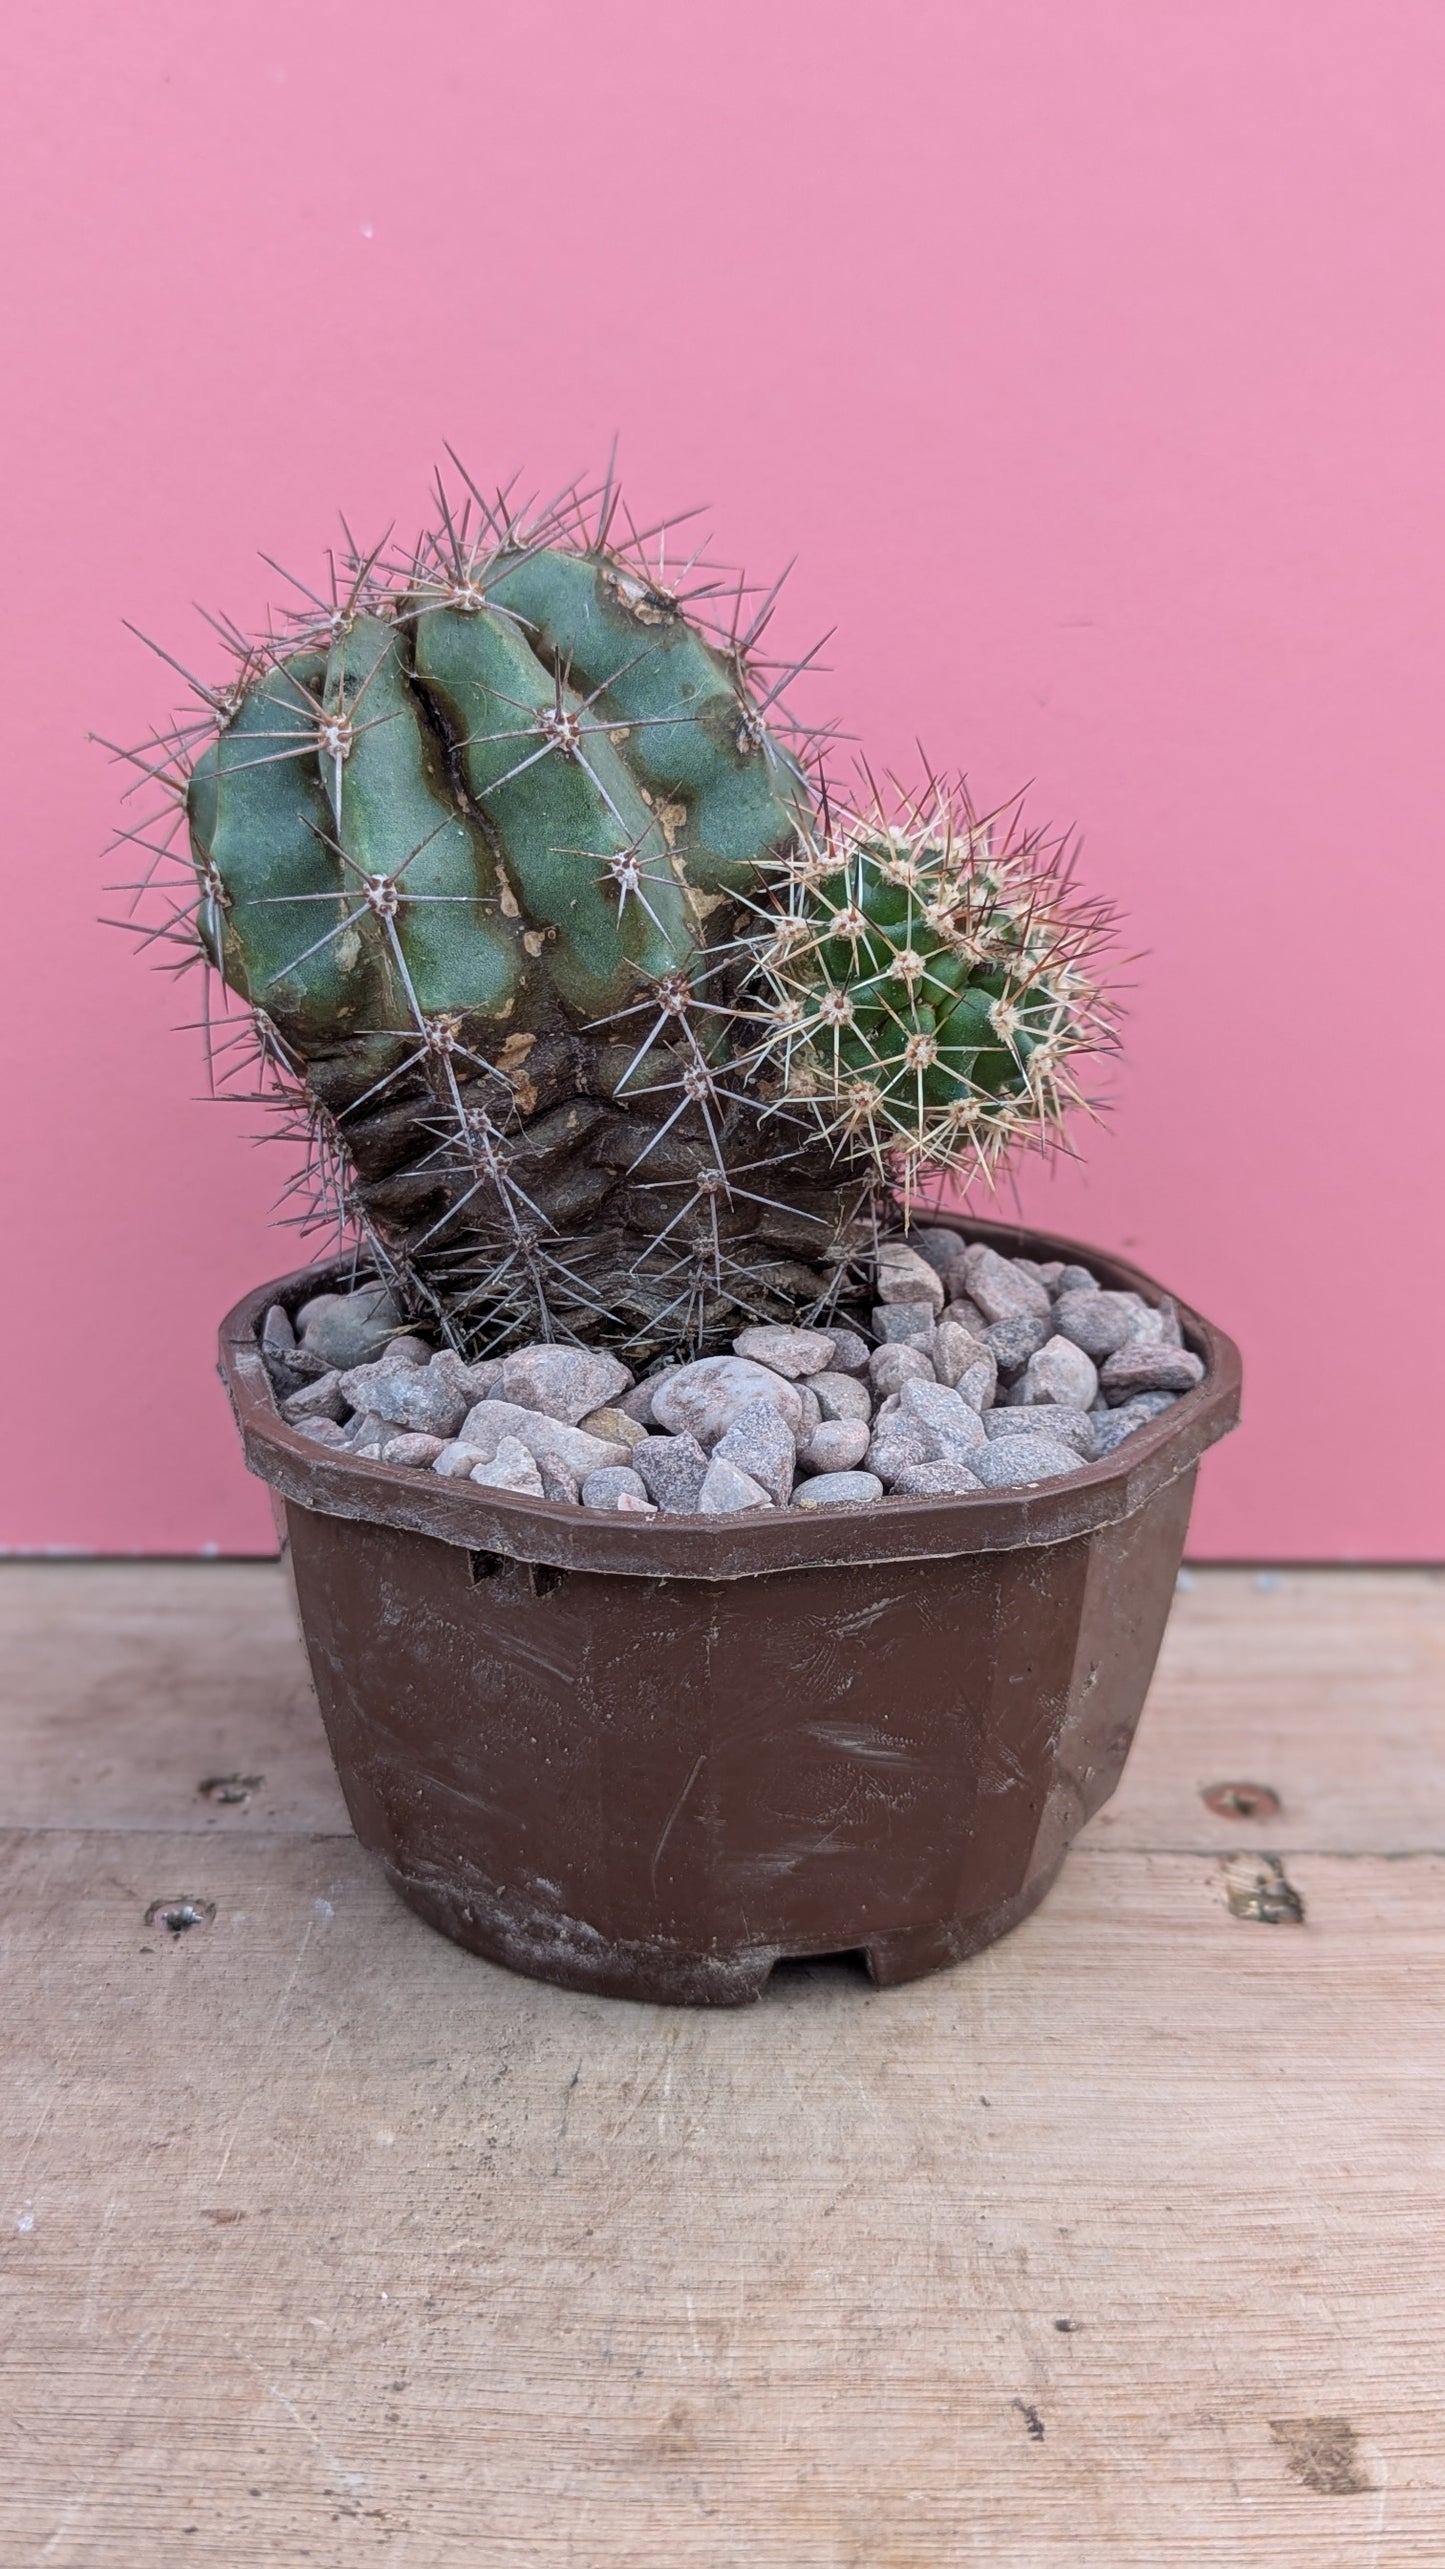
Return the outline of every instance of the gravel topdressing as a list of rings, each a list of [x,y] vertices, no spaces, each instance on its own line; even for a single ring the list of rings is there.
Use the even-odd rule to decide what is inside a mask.
[[[278,1303],[266,1314],[261,1346],[283,1419],[326,1449],[530,1496],[640,1518],[725,1515],[785,1507],[873,1506],[895,1498],[1020,1489],[1070,1476],[1101,1459],[1204,1378],[1202,1360],[1184,1347],[1174,1305],[1103,1288],[1086,1266],[1009,1257],[947,1231],[922,1229],[878,1253],[875,1307],[853,1326],[744,1328],[728,1353],[661,1368],[638,1383],[620,1358],[588,1347],[536,1344],[473,1365],[411,1332],[384,1287],[316,1296],[290,1316]]]

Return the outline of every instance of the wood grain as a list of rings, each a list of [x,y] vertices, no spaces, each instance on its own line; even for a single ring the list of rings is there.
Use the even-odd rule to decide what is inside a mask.
[[[2,1843],[7,2078],[0,2099],[0,2271],[4,2301],[0,2561],[56,2569],[390,2563],[408,2569],[862,2569],[1387,2569],[1445,2558],[1442,1963],[1445,1893],[1440,1785],[1445,1588],[1426,1574],[1203,1576],[1181,1600],[1137,1769],[1034,1920],[964,1969],[885,1994],[827,1964],[780,1972],[761,2007],[734,2015],[652,2010],[537,1988],[455,1952],[397,1905],[335,1817],[277,1577],[262,1568],[12,1568],[0,1577],[12,1645],[32,1631],[11,1737],[25,1739],[26,1805]],[[1198,1794],[1248,1753],[1246,1771],[1283,1795],[1269,1834],[1215,1822]],[[1300,1926],[1233,1914],[1228,1882],[1271,1853],[1305,1904]],[[195,1791],[214,1761],[266,1772],[273,1799],[214,1810]],[[152,1901],[181,1893],[215,1902],[215,1922],[175,1938],[142,1924]]]
[[[349,1831],[306,1668],[289,1579],[279,1563],[0,1563],[0,1665],[5,1669],[0,1745],[0,1825],[191,1829],[207,1834],[228,1828]],[[263,1779],[246,1804],[219,1805],[200,1794],[203,1782],[232,1774]]]

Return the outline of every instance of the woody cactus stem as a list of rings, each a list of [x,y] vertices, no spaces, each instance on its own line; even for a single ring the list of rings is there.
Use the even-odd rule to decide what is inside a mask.
[[[187,959],[198,950],[248,1012],[269,1075],[306,1124],[322,1199],[360,1229],[385,1272],[469,1354],[537,1336],[607,1337],[640,1357],[725,1343],[748,1320],[826,1313],[872,1235],[872,1167],[786,1100],[756,1013],[746,902],[813,837],[812,809],[797,751],[774,728],[783,680],[757,656],[769,606],[705,628],[702,610],[717,585],[692,566],[670,584],[628,527],[611,480],[527,518],[469,488],[460,510],[438,485],[439,523],[402,562],[350,553],[331,595],[299,608],[285,642],[235,640],[238,679],[140,763],[167,791],[188,836],[191,897],[161,928]],[[165,828],[128,833],[160,855],[178,844]]]
[[[1059,1140],[1068,1111],[1086,1102],[1076,1081],[1081,1061],[1114,1047],[1114,1010],[1099,980],[1100,958],[1112,939],[1112,913],[1072,887],[1067,849],[976,815],[964,789],[931,782],[926,794],[891,820],[880,803],[834,820],[816,843],[797,848],[774,869],[770,894],[756,909],[749,943],[773,1019],[767,1042],[790,1103],[810,1105],[822,1131],[899,1183],[906,1206],[930,1179],[949,1174],[992,1176],[1002,1156],[1019,1145],[1046,1148]]]

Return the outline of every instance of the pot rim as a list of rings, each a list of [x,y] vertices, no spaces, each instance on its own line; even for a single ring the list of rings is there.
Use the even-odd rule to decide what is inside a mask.
[[[1238,1423],[1242,1362],[1234,1341],[1182,1302],[1176,1304],[1186,1345],[1205,1360],[1205,1379],[1098,1463],[1029,1491],[907,1498],[815,1511],[794,1508],[722,1518],[628,1519],[336,1453],[303,1436],[280,1417],[261,1353],[259,1332],[267,1310],[355,1272],[350,1258],[293,1271],[250,1292],[224,1318],[219,1341],[222,1374],[239,1427],[247,1467],[289,1502],[323,1514],[412,1531],[470,1551],[563,1569],[655,1579],[728,1580],[816,1568],[953,1557],[1056,1544],[1133,1515]],[[1011,1254],[1086,1263],[1105,1286],[1158,1302],[1167,1289],[1123,1260],[1047,1231],[956,1214],[931,1212],[928,1228],[946,1228]]]

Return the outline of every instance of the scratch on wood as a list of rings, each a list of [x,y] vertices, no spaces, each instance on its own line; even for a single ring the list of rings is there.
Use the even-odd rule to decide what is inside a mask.
[[[553,2170],[554,2179],[560,2174],[562,2146],[566,2137],[574,2095],[580,2080],[582,2063],[579,2059],[565,2088],[556,2140]]]

